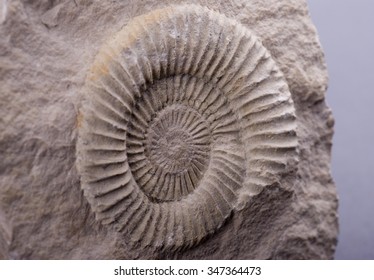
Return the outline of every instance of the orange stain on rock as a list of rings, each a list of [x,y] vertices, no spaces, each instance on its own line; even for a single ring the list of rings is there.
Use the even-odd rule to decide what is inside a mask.
[[[79,109],[76,119],[76,126],[77,128],[81,128],[82,127],[83,119],[83,115],[81,111]]]

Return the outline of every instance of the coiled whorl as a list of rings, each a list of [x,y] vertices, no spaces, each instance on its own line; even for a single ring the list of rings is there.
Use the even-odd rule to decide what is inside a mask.
[[[239,196],[243,193],[254,194],[277,181],[295,159],[297,146],[295,112],[287,84],[283,76],[268,52],[257,38],[246,28],[237,22],[207,8],[194,5],[185,5],[163,8],[135,18],[102,47],[95,59],[83,90],[84,100],[81,110],[82,119],[77,146],[77,164],[81,177],[82,188],[98,220],[105,224],[111,224],[131,238],[131,242],[156,249],[177,250],[195,245],[203,238],[217,230],[237,207]]]

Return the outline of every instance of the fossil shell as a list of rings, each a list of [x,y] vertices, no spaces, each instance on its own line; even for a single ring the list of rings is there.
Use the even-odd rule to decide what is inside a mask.
[[[83,119],[80,127],[77,151],[77,163],[84,192],[98,220],[105,224],[112,224],[129,237],[133,243],[160,249],[177,250],[195,245],[203,238],[220,228],[236,207],[242,193],[257,193],[263,188],[276,182],[296,155],[297,140],[294,106],[285,80],[269,53],[255,36],[241,24],[207,8],[195,5],[183,5],[164,8],[135,18],[118,32],[99,52],[88,76],[84,89],[85,100],[80,111]]]

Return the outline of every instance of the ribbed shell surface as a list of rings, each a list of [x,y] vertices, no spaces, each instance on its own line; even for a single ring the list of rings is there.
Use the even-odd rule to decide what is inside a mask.
[[[255,194],[277,181],[297,155],[297,145],[295,111],[288,87],[282,74],[268,52],[255,35],[239,23],[207,8],[195,5],[166,7],[135,18],[102,47],[95,59],[83,90],[84,98],[80,112],[82,119],[77,146],[77,164],[81,177],[82,188],[98,220],[105,224],[111,224],[131,238],[131,242],[156,249],[177,250],[195,245],[203,238],[219,229],[236,208],[241,193]]]

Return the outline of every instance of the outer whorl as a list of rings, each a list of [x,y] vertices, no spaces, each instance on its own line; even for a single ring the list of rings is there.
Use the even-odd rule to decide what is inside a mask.
[[[166,7],[135,18],[118,32],[99,52],[88,76],[84,90],[85,101],[81,109],[83,121],[79,130],[77,163],[84,192],[97,218],[105,224],[111,224],[131,238],[133,243],[158,249],[176,250],[192,246],[221,226],[236,207],[242,193],[257,193],[263,188],[276,182],[295,159],[297,146],[295,113],[288,87],[283,76],[268,52],[257,38],[246,28],[240,24],[204,7],[192,5]]]

